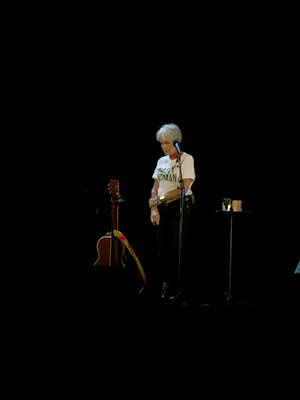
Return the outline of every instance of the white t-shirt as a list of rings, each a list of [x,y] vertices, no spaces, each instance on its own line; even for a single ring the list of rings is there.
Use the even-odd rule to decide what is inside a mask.
[[[169,155],[160,158],[157,163],[156,167],[152,176],[153,179],[157,179],[159,181],[158,196],[161,196],[172,190],[176,189],[180,187],[180,176],[179,165],[177,159],[171,159]],[[181,162],[182,179],[188,179],[188,178],[193,180],[190,185],[186,193],[187,196],[192,194],[191,188],[195,177],[194,158],[190,155],[184,152],[180,156]]]

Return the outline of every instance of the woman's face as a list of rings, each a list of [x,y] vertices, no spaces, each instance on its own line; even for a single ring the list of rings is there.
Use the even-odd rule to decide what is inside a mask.
[[[173,143],[173,141],[165,140],[162,139],[160,143],[161,143],[161,145],[162,149],[165,154],[170,156],[176,153],[176,148]]]

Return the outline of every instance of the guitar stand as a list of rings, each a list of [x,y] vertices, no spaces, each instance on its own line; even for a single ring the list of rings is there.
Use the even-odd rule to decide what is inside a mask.
[[[236,211],[238,212],[230,211],[226,211],[216,210],[217,215],[218,214],[229,214],[230,216],[230,228],[229,249],[229,253],[228,276],[228,286],[226,291],[225,292],[225,308],[229,310],[231,309],[233,304],[238,304],[250,307],[255,307],[255,304],[249,303],[241,300],[235,299],[232,296],[232,251],[233,245],[232,247],[233,241],[233,214],[249,214],[252,212],[250,211]]]

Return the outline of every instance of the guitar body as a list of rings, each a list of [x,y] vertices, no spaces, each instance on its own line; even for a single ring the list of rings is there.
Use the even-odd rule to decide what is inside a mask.
[[[125,244],[116,242],[116,239],[109,234],[108,235],[103,236],[98,240],[97,245],[98,258],[94,264],[94,266],[118,266],[121,262],[124,267],[124,263],[123,258],[125,251]]]
[[[98,240],[97,245],[98,258],[94,264],[94,266],[111,266],[111,236],[107,235],[103,236]]]

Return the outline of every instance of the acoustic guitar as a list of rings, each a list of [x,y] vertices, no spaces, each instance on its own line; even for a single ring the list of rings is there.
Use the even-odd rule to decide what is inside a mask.
[[[120,232],[118,227],[119,223],[119,203],[124,201],[121,197],[119,191],[119,181],[111,179],[108,186],[109,193],[111,194],[111,224],[112,230],[98,240],[97,247],[98,258],[94,264],[94,266],[117,266],[121,265],[124,267],[126,266],[125,259],[127,257],[124,257],[126,248],[130,253],[138,268],[140,276],[142,279],[142,287],[139,291],[140,294],[145,287],[147,279],[142,266],[127,238],[122,232]]]
[[[119,218],[119,203],[124,201],[121,197],[119,191],[119,181],[111,179],[108,185],[108,189],[111,196],[111,204],[112,202],[111,211],[111,231],[104,236],[103,236],[98,240],[97,245],[98,258],[94,264],[94,266],[119,266],[120,263],[124,266],[123,256],[125,251],[125,245],[116,238],[113,234],[113,230],[118,230]]]

